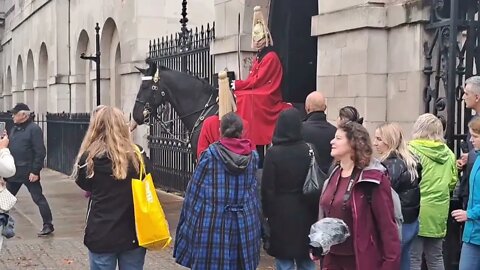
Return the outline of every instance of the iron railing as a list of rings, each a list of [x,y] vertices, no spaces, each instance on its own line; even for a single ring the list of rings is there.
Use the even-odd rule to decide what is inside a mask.
[[[425,64],[424,68],[425,80],[425,86],[423,94],[425,106],[425,112],[435,114],[443,121],[445,129],[445,138],[449,147],[459,156],[461,141],[465,139],[468,129],[467,125],[472,116],[471,109],[466,109],[462,98],[465,79],[478,74],[477,70],[480,66],[479,47],[480,27],[479,14],[480,4],[478,0],[431,0],[431,17],[425,28],[430,37],[430,41],[424,43]],[[458,269],[459,258],[461,247],[462,226],[449,217],[447,235],[444,242],[444,258],[446,269]],[[455,195],[451,201],[450,210],[461,208],[461,203]]]
[[[215,37],[215,27],[214,23],[210,26],[203,27],[192,29],[187,29],[186,6],[186,1],[182,1],[182,15],[180,32],[150,41],[149,48],[148,61],[154,62],[159,66],[164,66],[174,70],[185,72],[205,80],[214,85],[214,66],[215,68],[214,56],[210,55],[210,43]],[[187,129],[180,120],[173,122],[170,130],[171,134],[167,134],[158,121],[153,116],[150,120],[150,134],[148,138],[150,151],[150,157],[152,162],[154,178],[157,184],[168,191],[184,192],[190,179],[194,169],[194,154],[193,156],[191,145],[180,142],[172,134],[183,134],[187,139],[189,133]],[[178,115],[170,105],[166,104],[167,108],[164,107],[162,117],[169,119],[177,119]]]
[[[47,167],[65,174],[71,174],[74,162],[79,150],[89,124],[90,114],[86,113],[47,113],[46,118],[48,132],[47,135]]]

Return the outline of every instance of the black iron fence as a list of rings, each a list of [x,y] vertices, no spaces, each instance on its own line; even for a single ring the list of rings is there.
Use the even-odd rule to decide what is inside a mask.
[[[461,141],[466,139],[467,126],[472,116],[471,109],[466,109],[462,98],[465,79],[478,74],[478,68],[480,64],[480,51],[478,46],[480,38],[480,32],[479,5],[478,1],[453,0],[449,1],[437,0],[430,1],[431,10],[430,22],[425,25],[426,33],[430,35],[430,40],[424,43],[425,67],[424,66],[425,82],[424,95],[425,111],[437,115],[445,124],[446,141],[450,148],[455,151],[457,155],[460,154]],[[461,224],[449,217],[447,235],[444,242],[444,257],[446,269],[458,269],[461,246],[462,228]],[[462,208],[460,200],[454,194],[450,206],[451,210]]]
[[[81,143],[88,127],[90,116],[88,113],[49,113],[36,115],[32,112],[32,117],[34,122],[39,125],[43,132],[44,141],[47,149],[46,167],[66,174],[71,174],[73,164]],[[11,112],[0,112],[0,122],[5,122],[7,134],[9,135],[14,125]]]
[[[47,113],[46,120],[48,133],[47,140],[47,167],[65,174],[70,174],[75,160],[86,132],[89,124],[90,114],[86,113],[77,113],[73,114],[69,113]]]
[[[182,28],[182,31],[178,33],[151,41],[149,45],[149,54],[148,58],[159,66],[164,66],[174,70],[185,72],[206,80],[213,84],[214,82],[214,56],[210,56],[210,42],[215,38],[215,27],[208,24],[207,27],[195,28],[195,30],[187,30],[185,24]],[[191,145],[180,142],[173,136],[165,133],[157,119],[152,117],[150,131],[148,138],[150,151],[150,156],[153,166],[153,172],[157,184],[168,191],[184,192],[190,179],[194,169],[194,162]],[[181,121],[178,120],[172,123],[172,134],[185,134],[188,138],[188,131]],[[172,107],[167,104],[167,108],[163,116],[169,119],[176,119],[179,117]]]

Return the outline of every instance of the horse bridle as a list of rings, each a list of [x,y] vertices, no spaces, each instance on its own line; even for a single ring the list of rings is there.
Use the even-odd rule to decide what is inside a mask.
[[[214,95],[213,91],[212,93],[204,106],[200,109],[184,115],[165,121],[158,115],[162,115],[166,109],[165,103],[167,102],[166,97],[167,95],[165,90],[159,90],[158,81],[159,81],[158,72],[153,76],[146,76],[142,77],[142,81],[152,80],[153,82],[151,88],[152,93],[153,91],[153,98],[155,101],[155,95],[159,92],[162,99],[158,106],[162,106],[159,113],[157,109],[156,112],[153,116],[160,124],[163,130],[175,140],[187,145],[191,142],[192,137],[195,131],[205,119],[206,117],[212,110],[217,101],[212,102]],[[193,115],[198,113],[200,112],[199,116],[195,122],[191,132],[187,132],[177,133],[172,132],[168,126],[169,124],[182,119]],[[153,125],[153,123],[150,123],[150,117],[152,112],[152,108],[147,100],[142,100],[137,97],[135,102],[143,105],[144,107],[143,116],[144,114],[144,124]],[[184,140],[181,138],[188,134],[188,140]]]
[[[150,123],[150,116],[152,112],[152,108],[149,103],[148,100],[142,100],[137,97],[134,103],[138,103],[143,105],[144,107],[143,114],[144,118],[143,123],[149,125]],[[158,73],[156,73],[155,76],[144,76],[142,77],[142,81],[146,81],[150,80],[153,81],[151,88],[151,90],[153,93],[153,100],[155,100],[159,88],[158,83],[159,80]],[[164,99],[167,93],[163,90],[161,90],[160,93],[162,100],[159,105],[159,106],[163,106],[165,102]],[[159,120],[158,113],[154,115],[155,119]]]

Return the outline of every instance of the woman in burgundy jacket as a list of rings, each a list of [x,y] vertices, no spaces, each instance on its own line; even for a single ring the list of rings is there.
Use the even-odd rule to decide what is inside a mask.
[[[401,248],[398,230],[395,220],[390,181],[385,167],[378,161],[372,158],[372,143],[367,130],[360,124],[353,122],[348,122],[340,125],[331,143],[332,149],[331,154],[337,162],[337,165],[324,185],[320,203],[320,218],[327,217],[339,218],[345,221],[350,230],[351,236],[343,243],[332,247],[329,253],[324,257],[322,269],[327,270],[341,269],[346,270],[399,270]]]

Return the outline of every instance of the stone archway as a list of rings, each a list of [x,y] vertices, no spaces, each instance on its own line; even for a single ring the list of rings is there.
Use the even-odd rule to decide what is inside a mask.
[[[29,50],[27,57],[26,73],[26,77],[24,85],[24,96],[23,98],[24,102],[30,106],[30,109],[36,111],[37,108],[35,107],[34,100],[34,90],[33,86],[34,80],[34,74],[35,66],[34,61],[33,54],[32,50]]]
[[[8,66],[5,78],[5,85],[3,95],[3,105],[5,110],[12,108],[12,77],[11,68],[12,67]]]
[[[122,102],[121,97],[124,93],[122,91],[122,76],[120,72],[121,58],[121,47],[119,43],[115,47],[111,52],[113,52],[112,63],[111,68],[112,72],[111,72],[113,80],[111,81],[110,88],[111,105],[115,106],[119,108],[123,108],[121,102]]]
[[[91,62],[81,59],[80,57],[83,52],[87,55],[91,54],[87,51],[89,44],[89,38],[88,33],[84,30],[82,30],[79,36],[76,51],[74,68],[73,72],[72,89],[72,101],[71,112],[82,112],[91,110],[90,93],[87,93],[87,82],[89,79],[89,68],[87,71],[87,62]]]
[[[16,78],[15,82],[15,86],[12,92],[12,100],[13,104],[15,104],[20,102],[24,102],[24,95],[23,90],[24,78],[23,67],[23,63],[21,55],[19,55],[17,59]]]
[[[101,51],[102,55],[101,62],[101,104],[115,105],[115,83],[111,83],[111,78],[115,78],[114,74],[115,70],[114,64],[115,62],[115,52],[116,46],[119,42],[119,38],[117,29],[115,21],[111,18],[108,18],[105,23],[102,29],[101,38]],[[112,47],[115,46],[115,47],[112,53]]]
[[[34,82],[34,106],[38,113],[45,113],[51,105],[47,104],[48,84],[49,64],[48,53],[47,48],[45,43],[42,43],[40,49],[39,54],[39,58],[37,72],[37,78]]]

